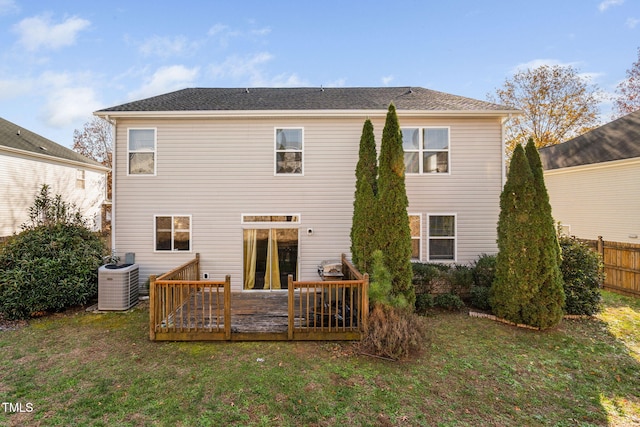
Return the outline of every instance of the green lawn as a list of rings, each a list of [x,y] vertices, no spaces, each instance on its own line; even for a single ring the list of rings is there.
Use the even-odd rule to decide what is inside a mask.
[[[521,329],[459,313],[434,313],[425,318],[431,335],[422,355],[411,361],[396,363],[360,355],[350,343],[281,342],[217,343],[155,343],[148,340],[148,311],[142,307],[127,313],[95,314],[80,312],[33,320],[22,330],[0,332],[0,403],[0,425],[85,426],[377,426],[545,426],[640,425],[640,300],[605,293],[606,309],[594,319],[564,320],[556,330],[541,332]],[[19,404],[25,412],[12,412]]]

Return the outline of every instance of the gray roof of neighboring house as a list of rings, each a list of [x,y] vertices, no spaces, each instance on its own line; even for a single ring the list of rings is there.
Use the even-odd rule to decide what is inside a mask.
[[[513,108],[418,87],[344,88],[189,88],[100,110],[99,113],[116,112],[214,111],[291,110],[386,110],[391,102],[400,110],[467,111],[494,111],[498,113],[507,113],[514,112]]]
[[[97,166],[104,168],[102,164],[86,157],[39,135],[0,117],[0,145],[9,148],[65,160],[83,163],[92,166]]]
[[[640,110],[638,110],[575,138],[560,144],[539,149],[542,165],[545,170],[584,165],[640,157]]]

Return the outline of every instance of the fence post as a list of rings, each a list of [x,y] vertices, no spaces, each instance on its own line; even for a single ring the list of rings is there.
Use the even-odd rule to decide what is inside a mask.
[[[366,334],[368,327],[369,302],[368,292],[369,288],[369,274],[365,273],[363,277],[364,280],[362,290],[362,332]]]
[[[602,236],[598,236],[597,243],[597,251],[603,258],[604,260],[604,243],[603,238]]]
[[[230,287],[231,283],[231,278],[230,274],[225,276],[224,293],[224,320],[225,338],[229,341],[231,338],[231,291]]]
[[[156,307],[155,309],[156,302],[155,287],[156,275],[150,275],[149,280],[149,311],[150,333],[150,340],[154,341],[155,339],[156,315]]]
[[[288,339],[293,341],[294,329],[294,306],[295,308],[294,300],[295,296],[294,292],[293,279],[293,275],[289,274],[288,277]]]

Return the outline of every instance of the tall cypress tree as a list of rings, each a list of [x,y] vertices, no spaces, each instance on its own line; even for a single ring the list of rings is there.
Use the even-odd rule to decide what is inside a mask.
[[[532,138],[530,138],[525,148],[525,153],[532,172],[535,192],[534,203],[534,216],[531,226],[537,228],[539,232],[539,239],[531,241],[531,250],[539,252],[538,270],[536,277],[538,284],[538,292],[532,300],[529,308],[524,314],[526,323],[530,325],[545,328],[557,325],[563,317],[563,307],[565,299],[562,274],[560,269],[561,259],[561,253],[548,194],[544,181],[543,169],[538,151]]]
[[[402,135],[394,105],[390,103],[382,136],[379,164],[378,193],[378,225],[376,235],[377,246],[384,253],[384,262],[392,276],[392,288],[395,295],[403,295],[411,307],[415,301],[415,292],[412,282],[412,275],[411,256],[412,252],[409,220],[407,211],[408,205],[405,184],[405,176],[404,153],[402,145]]]
[[[368,272],[372,265],[372,255],[376,248],[374,235],[376,231],[376,210],[377,176],[378,172],[374,128],[371,121],[367,119],[364,124],[359,147],[359,158],[356,168],[356,186],[354,198],[354,206],[351,233],[351,251],[354,264],[361,272]]]
[[[521,145],[517,144],[512,157],[506,182],[500,197],[500,213],[497,231],[499,251],[496,260],[496,271],[490,299],[493,312],[498,316],[517,323],[523,323],[531,317],[529,313],[529,304],[539,291],[536,276],[539,272],[539,251],[531,249],[531,242],[539,239],[539,229],[531,224],[535,221],[534,206],[535,190],[533,184],[533,175],[524,151]]]

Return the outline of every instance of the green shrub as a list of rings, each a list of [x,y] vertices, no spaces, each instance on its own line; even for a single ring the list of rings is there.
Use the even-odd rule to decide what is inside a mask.
[[[10,238],[0,250],[0,310],[7,317],[13,319],[25,319],[36,313],[50,311],[60,311],[68,307],[86,303],[97,295],[97,269],[102,263],[105,247],[98,235],[87,229],[77,212],[73,213],[73,207],[61,201],[59,196],[52,200],[48,195],[48,189],[44,187],[30,211],[33,224],[24,226],[24,231]],[[39,218],[50,218],[46,221],[34,221]],[[46,209],[50,210],[49,214],[40,215]]]
[[[490,297],[490,287],[480,286],[472,286],[470,294],[470,302],[471,306],[480,310],[486,311],[490,311],[491,307],[489,299]]]
[[[461,297],[469,294],[470,290],[473,285],[473,271],[471,267],[464,265],[460,265],[456,264],[451,267],[445,276],[449,282],[451,293]]]
[[[387,305],[399,308],[406,308],[408,304],[404,294],[392,295],[392,277],[388,269],[384,263],[384,257],[382,251],[376,250],[372,254],[373,270],[369,290],[369,297],[371,305],[380,304]]]
[[[464,303],[459,296],[452,293],[446,293],[435,296],[434,301],[435,306],[446,309],[451,311],[458,310],[462,309],[464,307]]]
[[[601,310],[601,302],[600,285],[604,278],[602,261],[599,254],[593,251],[586,245],[568,237],[560,237],[560,244],[562,255],[562,261],[560,266],[564,282],[565,302],[565,313],[573,315],[593,315]]]
[[[416,294],[416,309],[417,313],[422,314],[426,313],[428,309],[433,308],[435,304],[433,295],[426,293]]]
[[[474,263],[472,268],[473,272],[474,286],[490,288],[495,277],[496,263],[496,256],[494,255],[482,254]]]

